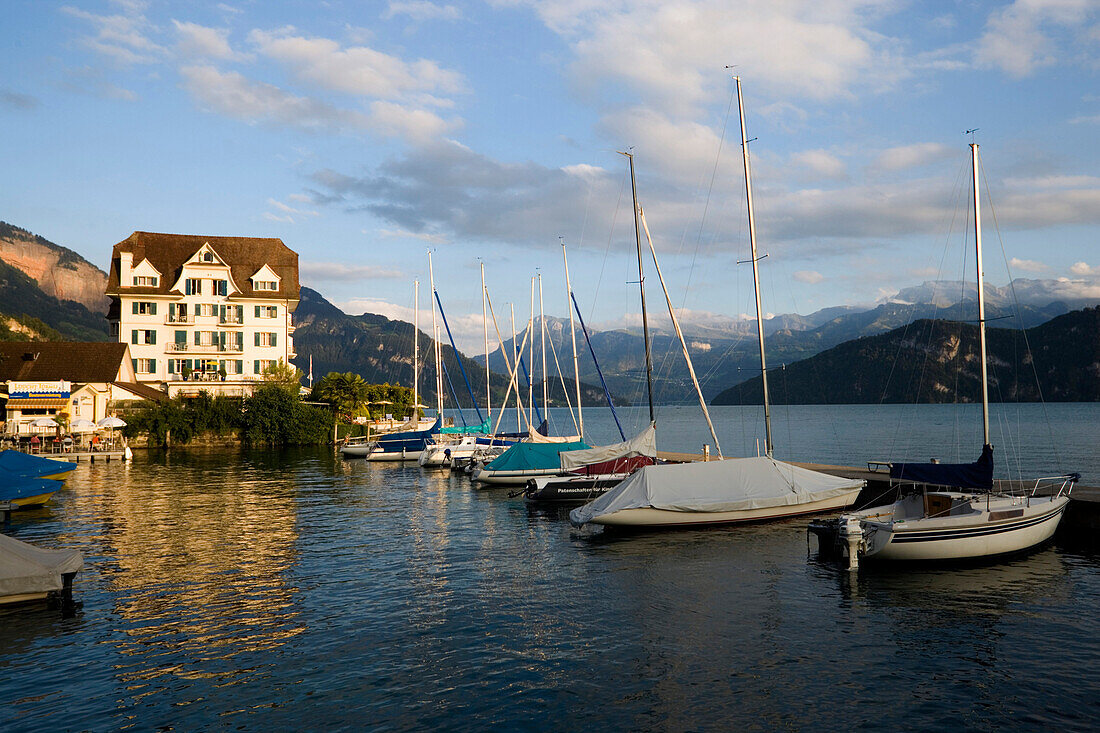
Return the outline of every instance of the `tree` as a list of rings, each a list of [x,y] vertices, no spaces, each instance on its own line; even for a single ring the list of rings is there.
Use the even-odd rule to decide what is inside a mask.
[[[369,397],[370,387],[359,374],[349,373],[330,372],[315,384],[311,394],[312,399],[329,403],[341,421],[348,422],[357,415],[364,414]]]
[[[265,369],[262,376],[265,383],[281,388],[291,394],[297,396],[301,387],[302,371],[280,359],[275,363]]]

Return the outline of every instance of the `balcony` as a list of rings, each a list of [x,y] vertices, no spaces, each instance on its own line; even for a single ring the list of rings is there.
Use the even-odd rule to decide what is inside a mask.
[[[228,314],[224,317],[219,317],[218,324],[224,326],[239,326],[243,325],[243,318],[239,318],[235,315],[230,315]]]
[[[166,316],[166,320],[165,323],[169,325],[182,324],[189,324],[193,323],[193,318],[187,313],[177,313]]]
[[[193,353],[197,354],[210,353],[219,353],[238,354],[243,353],[243,344],[229,343],[223,345],[217,343],[211,344],[169,343],[166,348],[167,353]]]

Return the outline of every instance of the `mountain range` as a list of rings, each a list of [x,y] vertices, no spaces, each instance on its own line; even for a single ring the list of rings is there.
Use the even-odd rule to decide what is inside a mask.
[[[107,340],[105,274],[75,252],[18,227],[0,221],[0,340]],[[836,306],[805,315],[783,314],[765,320],[768,365],[791,375],[804,360],[830,353],[842,345],[851,350],[882,334],[894,338],[899,330],[908,334],[926,321],[958,321],[960,329],[975,319],[975,285],[958,281],[926,281],[872,307]],[[412,325],[373,314],[348,315],[305,286],[294,318],[298,368],[307,371],[311,355],[315,379],[331,371],[360,373],[368,382],[412,385]],[[706,399],[741,400],[730,394],[747,395],[760,378],[755,320],[715,316],[684,323],[685,338]],[[577,357],[585,405],[605,402],[593,352],[616,404],[644,404],[646,397],[643,337],[639,327],[588,332],[591,348],[577,327]],[[1002,288],[986,286],[987,318],[1011,333],[1034,328],[1097,302],[1079,298],[1064,281],[1019,279]],[[694,402],[696,398],[678,340],[665,316],[651,318],[655,401],[661,403]],[[446,344],[441,346],[444,367],[460,405],[470,406],[462,368],[480,402],[484,400],[484,365],[488,357],[494,403],[502,399],[507,389],[507,370],[501,349],[469,359]],[[568,318],[545,318],[551,405],[575,401],[572,383],[573,351]],[[421,402],[434,403],[436,385],[432,341],[421,331]],[[542,324],[536,320],[523,362],[536,381],[542,378]],[[1082,394],[1081,399],[1096,399],[1069,385],[1077,378],[1061,372],[1052,394]],[[873,390],[848,390],[854,401],[881,401]],[[930,400],[935,396],[918,391],[895,394],[898,401]],[[847,356],[878,363],[887,352],[860,351],[857,356]],[[511,355],[514,343],[508,338],[502,348]],[[1079,342],[1086,353],[1092,341]]]

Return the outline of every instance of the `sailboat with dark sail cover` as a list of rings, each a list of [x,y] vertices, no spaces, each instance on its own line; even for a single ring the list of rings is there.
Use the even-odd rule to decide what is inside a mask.
[[[978,460],[970,464],[890,463],[890,481],[899,487],[899,499],[891,504],[848,513],[837,519],[812,522],[809,530],[818,536],[822,551],[847,557],[850,570],[857,567],[860,559],[926,561],[953,560],[988,557],[1025,551],[1051,538],[1057,528],[1079,474],[1045,477],[1029,482],[995,482],[993,452],[990,435],[980,211],[978,145],[971,142],[972,170],[983,425],[983,448]]]

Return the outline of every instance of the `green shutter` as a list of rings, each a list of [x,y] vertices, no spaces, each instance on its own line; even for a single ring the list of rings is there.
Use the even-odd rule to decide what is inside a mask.
[[[132,364],[135,374],[137,371],[137,360],[136,358],[132,358]]]
[[[156,344],[156,330],[148,330],[146,333],[147,339],[147,343],[152,345]]]
[[[151,315],[156,316],[157,314],[157,305],[154,301],[154,303],[151,303]]]
[[[139,306],[138,302],[136,301],[132,303],[132,312],[134,315],[138,314]]]
[[[277,333],[271,333],[271,341],[270,345],[273,347],[277,346]]]
[[[138,344],[138,331],[133,329],[132,334],[132,339],[131,343],[134,344]]]
[[[255,317],[259,318],[260,316],[260,311],[261,309],[259,305],[255,305]]]
[[[255,332],[254,335],[255,346],[260,346],[260,332]]]
[[[235,360],[236,366],[236,374],[239,375],[243,374],[243,360]]]
[[[256,359],[258,360],[254,360],[254,372],[257,376],[261,374],[260,367],[260,360]]]
[[[150,365],[150,373],[155,374],[157,373],[156,359],[150,359],[149,363]]]
[[[201,340],[200,333],[201,332],[198,331],[194,332],[194,345],[198,346],[201,345]]]
[[[237,323],[243,323],[243,305],[237,305],[236,307]]]
[[[185,345],[187,341],[187,332],[183,330],[175,330],[175,343]]]

